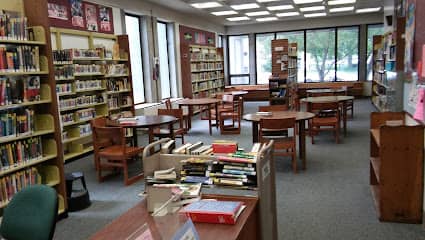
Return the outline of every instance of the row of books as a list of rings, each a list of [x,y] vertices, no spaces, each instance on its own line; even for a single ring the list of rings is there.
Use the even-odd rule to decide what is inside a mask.
[[[83,95],[85,96],[80,96],[76,98],[60,99],[59,104],[60,109],[72,108],[78,106],[89,105],[103,102],[103,97],[96,95]]]
[[[62,66],[55,66],[55,70],[54,71],[55,75],[55,79],[57,80],[61,80],[72,79],[74,76],[74,66],[72,65],[66,65]]]
[[[97,49],[74,49],[54,50],[53,53],[53,58],[55,63],[61,64],[66,63],[70,63],[74,60],[85,59],[101,60],[106,59],[112,59],[114,54],[113,55],[113,51],[102,46],[99,46],[95,48]]]
[[[13,104],[19,104],[25,102],[35,101],[39,101],[41,97],[40,94],[40,76],[11,76],[9,77],[0,77],[0,104],[1,106]]]
[[[215,53],[208,53],[196,52],[192,52],[190,55],[190,60],[193,61],[217,61],[221,60],[221,56],[220,56]]]
[[[9,137],[15,137],[23,135],[31,134],[35,130],[34,123],[34,110],[28,108],[24,109],[21,108],[16,111],[12,112],[4,112],[0,113],[0,138]]]
[[[126,65],[124,64],[106,64],[105,66],[104,64],[105,71],[105,75],[123,75],[128,74],[128,69]]]
[[[58,94],[71,93],[73,92],[73,84],[71,83],[65,83],[61,84],[56,84],[56,91]]]
[[[61,114],[61,120],[63,124],[72,123],[78,120],[81,121],[89,120],[95,118],[96,116],[96,110],[93,108],[87,108],[89,109],[85,109],[79,110],[73,113]]]
[[[14,166],[18,166],[23,164],[29,161],[36,160],[42,158],[42,142],[41,137],[37,137],[33,138],[30,138],[6,144],[0,146],[0,154],[1,152],[0,160],[1,158],[0,165],[0,169],[3,170],[8,169]]]
[[[191,63],[191,71],[195,71],[212,70],[222,70],[222,64],[220,63]]]
[[[39,48],[38,46],[15,45],[11,45],[5,44],[7,45],[0,45],[0,72],[27,72],[40,71]]]
[[[114,80],[112,79],[108,79],[106,83],[107,91],[120,91],[132,89],[131,88],[130,84],[127,78],[123,78],[121,79]]]
[[[37,184],[41,182],[41,178],[36,168],[31,168],[25,170],[16,172],[13,174],[0,178],[0,205],[4,205],[8,203],[16,193],[20,191],[24,188],[31,185]]]
[[[28,22],[26,17],[12,16],[17,14],[11,14],[4,12],[6,11],[1,11],[0,16],[0,39],[5,40],[28,40],[28,36],[27,25]]]
[[[92,89],[102,88],[102,80],[86,80],[80,81],[82,80],[77,80],[76,82],[75,80],[76,91],[80,91]]]
[[[109,110],[110,109],[116,109],[122,106],[127,106],[132,105],[132,100],[131,96],[127,95],[128,96],[112,96],[108,97],[107,102]]]
[[[74,64],[74,74],[103,74],[102,65],[96,64]]]

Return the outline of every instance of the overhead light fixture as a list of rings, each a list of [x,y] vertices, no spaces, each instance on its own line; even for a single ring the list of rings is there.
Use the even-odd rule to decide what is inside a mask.
[[[237,14],[238,14],[238,12],[231,10],[227,11],[223,11],[213,12],[211,14],[218,16],[232,15]]]
[[[220,3],[216,2],[204,2],[200,3],[196,3],[190,4],[192,7],[201,9],[208,8],[213,8],[223,6]]]
[[[270,6],[266,8],[271,11],[284,10],[292,9],[294,8],[293,5],[278,5],[274,6]]]
[[[259,11],[255,12],[247,12],[246,15],[249,16],[260,16],[269,15],[271,14],[267,11]]]
[[[296,16],[300,15],[300,13],[298,12],[287,12],[283,13],[277,13],[276,16],[281,17]]]
[[[329,9],[329,12],[343,12],[352,11],[354,10],[354,6],[350,6],[352,7],[347,7],[333,8]]]
[[[239,21],[250,20],[250,18],[245,16],[241,17],[239,17],[225,18],[229,21]]]
[[[323,0],[294,0],[294,3],[297,4],[303,4],[314,3],[323,2]]]
[[[375,8],[368,8],[358,9],[357,8],[356,13],[364,13],[377,12],[381,10],[381,7],[377,7]]]
[[[281,0],[257,0],[257,2],[261,2],[259,3],[266,2],[270,2],[279,1]]]
[[[248,3],[250,4],[245,4],[231,5],[230,7],[236,10],[241,10],[250,9],[259,8],[260,6],[258,4],[254,3]]]
[[[325,6],[314,6],[310,7],[304,7],[300,8],[300,11],[305,12],[316,11],[325,10]]]
[[[328,5],[336,5],[349,4],[353,4],[357,1],[355,0],[330,0],[329,2],[328,0]]]
[[[267,17],[265,18],[257,18],[256,21],[261,22],[270,21],[274,21],[279,19],[276,17]]]
[[[319,17],[326,16],[326,13],[314,13],[310,14],[304,14],[304,17],[309,18],[315,17]]]

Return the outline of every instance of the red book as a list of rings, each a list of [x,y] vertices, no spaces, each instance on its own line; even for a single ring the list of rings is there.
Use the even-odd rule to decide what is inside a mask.
[[[238,201],[226,201],[204,200],[191,203],[179,211],[191,218],[193,222],[215,223],[228,224],[235,224],[238,217],[241,213],[245,207],[242,202]]]
[[[235,153],[237,150],[237,144],[235,143],[212,143],[213,153]]]

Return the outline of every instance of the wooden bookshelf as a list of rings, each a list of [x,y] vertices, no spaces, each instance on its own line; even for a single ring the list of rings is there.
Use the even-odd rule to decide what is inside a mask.
[[[411,125],[413,124],[405,125],[406,119],[411,117],[402,112],[373,112],[371,116],[370,145],[370,182],[372,194],[378,217],[380,221],[402,222],[409,223],[422,223],[423,186],[424,128],[421,124]],[[410,122],[414,121],[412,118]]]

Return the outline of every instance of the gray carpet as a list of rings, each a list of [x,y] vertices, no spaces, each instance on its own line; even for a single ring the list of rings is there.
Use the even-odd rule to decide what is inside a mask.
[[[369,99],[355,100],[355,118],[348,122],[348,135],[342,138],[341,144],[335,144],[331,133],[322,133],[316,138],[316,142],[313,146],[307,137],[307,171],[300,171],[297,175],[292,172],[289,158],[277,158],[276,170],[278,222],[279,239],[383,239],[387,240],[396,239],[425,239],[425,232],[422,225],[389,223],[382,223],[378,221],[371,196],[369,185],[369,114],[373,109]],[[54,239],[85,239],[115,218],[136,204],[141,199],[136,195],[143,190],[142,181],[127,187],[123,185],[122,176],[118,176],[100,184],[96,181],[92,156],[65,165],[65,171],[84,171],[93,205],[80,212],[69,213],[69,217],[58,222]],[[243,122],[243,129],[241,135],[221,136],[215,129],[211,138],[208,134],[206,121],[194,120],[192,129],[186,138],[186,142],[204,141],[209,144],[212,139],[236,139],[243,148],[250,149],[252,144],[251,127],[250,122]],[[258,106],[267,103],[245,103],[245,112],[255,112]],[[146,143],[146,136],[142,136],[142,142]]]

